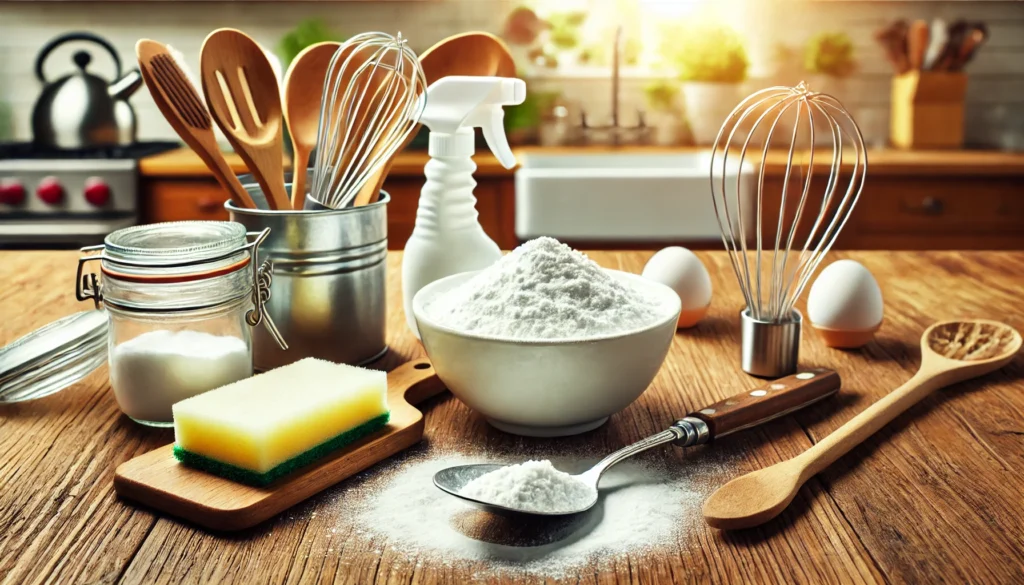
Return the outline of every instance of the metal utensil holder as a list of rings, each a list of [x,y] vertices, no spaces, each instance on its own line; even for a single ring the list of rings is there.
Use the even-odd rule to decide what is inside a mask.
[[[383,191],[378,200],[368,205],[328,211],[276,211],[241,208],[225,203],[231,219],[254,231],[270,228],[270,234],[261,247],[261,252],[272,260],[273,279],[266,310],[290,344],[287,350],[280,349],[270,337],[257,330],[254,339],[254,368],[264,371],[308,357],[358,365],[374,361],[386,354],[386,301],[387,207],[390,197]],[[239,179],[257,202],[265,199],[258,185],[243,176]]]

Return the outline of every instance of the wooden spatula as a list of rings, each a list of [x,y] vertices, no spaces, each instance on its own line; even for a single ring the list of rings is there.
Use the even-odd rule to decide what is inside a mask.
[[[516,73],[515,63],[507,46],[501,39],[489,33],[481,32],[470,32],[449,37],[438,42],[420,55],[419,60],[424,70],[427,86],[444,77],[456,75],[465,76],[487,76],[514,77]],[[389,172],[394,159],[393,155],[391,160],[369,179],[354,200],[353,206],[365,205],[376,199]],[[395,154],[404,150],[417,134],[420,128],[418,125]]]
[[[442,392],[444,388],[427,359],[419,359],[402,365],[388,374],[388,402],[391,413],[390,423],[379,431],[265,487],[254,487],[238,483],[185,466],[174,458],[171,444],[122,463],[115,472],[114,487],[119,496],[214,530],[225,531],[241,530],[258,524],[321,491],[419,442],[423,434],[423,417],[416,405]]]
[[[142,75],[155,103],[174,130],[182,139],[204,162],[227,193],[237,207],[257,208],[256,204],[235,176],[220,150],[213,131],[211,116],[197,91],[165,45],[152,40],[142,39],[136,43],[136,53]]]
[[[911,70],[922,70],[926,53],[928,48],[930,35],[930,28],[927,21],[918,19],[911,22],[909,28],[907,35],[907,56]]]
[[[241,158],[245,161],[265,193],[269,206],[273,209],[292,209],[284,183],[283,168],[283,133],[282,110],[279,86],[272,66],[258,44],[242,32],[234,29],[219,29],[210,34],[204,41],[201,52],[201,80],[207,102],[214,119]]]

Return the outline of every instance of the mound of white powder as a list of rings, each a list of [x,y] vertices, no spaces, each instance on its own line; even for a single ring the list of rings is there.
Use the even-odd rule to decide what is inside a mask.
[[[680,554],[681,547],[699,546],[694,540],[703,529],[701,503],[722,482],[723,472],[736,466],[720,451],[689,458],[685,465],[672,461],[652,461],[650,456],[623,462],[610,469],[601,480],[598,504],[583,514],[535,519],[487,513],[431,485],[434,474],[447,467],[484,462],[513,462],[549,457],[543,449],[501,454],[477,453],[471,456],[420,447],[392,458],[327,491],[282,517],[279,522],[310,522],[305,530],[308,563],[319,564],[345,550],[350,563],[362,550],[368,557],[383,556],[385,569],[397,575],[416,574],[423,583],[454,574],[479,579],[500,575],[520,583],[524,575],[592,582],[596,571],[640,565],[652,567],[664,556]],[[559,468],[575,472],[588,469],[601,455],[577,453],[567,459],[551,458]]]
[[[469,280],[429,301],[425,308],[428,315],[440,324],[455,330],[509,339],[574,339],[621,333],[649,326],[665,316],[667,310],[658,299],[635,286],[616,279],[583,254],[549,237],[542,237],[527,242]]]
[[[502,467],[472,480],[459,490],[460,494],[477,500],[515,509],[547,513],[569,512],[586,508],[596,497],[595,489],[570,475],[554,468],[549,460],[533,461]]]

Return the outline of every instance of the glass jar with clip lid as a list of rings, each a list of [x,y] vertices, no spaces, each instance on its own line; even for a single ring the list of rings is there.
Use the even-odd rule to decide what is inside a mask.
[[[283,349],[287,346],[264,308],[270,296],[271,272],[270,260],[259,263],[258,248],[269,232],[247,233],[243,225],[233,222],[189,221],[136,226],[112,232],[101,245],[81,249],[85,252],[100,252],[79,258],[75,297],[104,305],[109,321],[107,340],[110,382],[121,410],[135,421],[152,426],[171,426],[171,407],[175,402],[253,375],[251,328],[263,323]],[[100,261],[100,280],[95,272],[85,272],[86,263]]]

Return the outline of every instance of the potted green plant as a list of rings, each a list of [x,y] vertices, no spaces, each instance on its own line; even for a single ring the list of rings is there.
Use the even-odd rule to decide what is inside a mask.
[[[681,107],[679,103],[679,84],[673,80],[663,78],[652,81],[644,87],[644,92],[648,110],[646,123],[653,128],[653,142],[658,145],[671,146],[679,143],[682,124]]]
[[[845,91],[845,80],[855,71],[854,45],[849,35],[843,32],[822,32],[814,36],[807,42],[804,52],[804,68],[809,75],[807,82],[812,90],[830,94],[838,99],[842,99],[842,95]]]
[[[661,37],[661,53],[667,64],[676,70],[683,85],[682,90],[686,113],[695,142],[699,144],[712,144],[721,125],[740,100],[740,85],[746,78],[749,62],[742,38],[733,28],[721,22],[704,20],[664,26]]]

